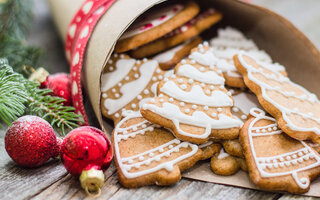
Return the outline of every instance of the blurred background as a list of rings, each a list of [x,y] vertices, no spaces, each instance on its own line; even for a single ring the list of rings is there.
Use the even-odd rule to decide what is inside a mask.
[[[34,10],[35,14],[35,21],[30,35],[28,39],[28,42],[33,45],[38,46],[45,50],[45,56],[43,59],[43,65],[52,73],[64,71],[68,72],[69,68],[64,56],[63,49],[63,45],[54,26],[53,21],[50,15],[50,9],[46,1],[40,0],[34,0],[35,4]],[[320,49],[320,0],[250,0],[255,4],[263,6],[272,10],[288,19],[290,21],[299,29],[315,44],[318,49]]]

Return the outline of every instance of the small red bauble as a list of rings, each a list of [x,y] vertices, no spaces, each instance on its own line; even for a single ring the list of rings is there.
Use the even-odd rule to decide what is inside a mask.
[[[58,146],[57,148],[56,136],[52,127],[48,122],[41,118],[36,116],[27,115],[16,119],[8,129],[5,136],[5,148],[9,156],[18,164],[25,167],[36,167],[41,165],[48,161],[52,157],[57,154]]]
[[[100,189],[104,182],[104,176],[103,171],[108,168],[112,160],[113,155],[112,150],[111,144],[109,140],[102,131],[93,127],[88,126],[84,126],[75,129],[70,132],[65,138],[61,146],[61,158],[63,163],[65,167],[69,173],[75,176],[80,176],[81,186],[85,189],[87,193],[94,192],[98,192],[100,195]]]
[[[43,86],[52,90],[54,96],[58,96],[65,99],[64,105],[69,106],[73,105],[72,104],[71,88],[70,79],[70,75],[65,73],[56,73],[58,74],[49,75],[47,78],[41,85],[43,88]]]

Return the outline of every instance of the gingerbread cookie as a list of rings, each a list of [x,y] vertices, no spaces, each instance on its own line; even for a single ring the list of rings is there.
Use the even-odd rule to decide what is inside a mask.
[[[182,26],[176,29],[164,36],[159,39],[138,48],[132,51],[130,55],[136,58],[141,58],[150,56],[166,50],[183,42],[193,37],[198,35],[205,30],[211,26],[219,21],[222,17],[221,13],[211,8],[198,15],[198,16]]]
[[[260,103],[266,111],[275,117],[281,129],[290,136],[299,140],[304,140],[308,139],[312,140],[316,143],[319,143],[320,139],[320,103],[316,95],[311,93],[301,86],[293,82],[288,78],[284,76],[276,70],[273,70],[264,65],[264,63],[259,62],[245,53],[240,53],[234,57],[235,64],[239,72],[244,76],[244,80],[249,89],[256,94]]]
[[[242,158],[244,157],[243,154],[243,150],[241,145],[238,139],[239,138],[231,140],[226,140],[222,141],[223,148],[224,148],[227,153],[233,156]]]
[[[213,156],[211,159],[210,165],[212,170],[215,174],[226,176],[235,174],[240,168],[240,163],[236,158],[225,152],[223,148],[221,148],[220,152]]]
[[[200,144],[206,142],[210,137],[214,137],[218,139],[232,139],[237,138],[242,122],[231,114],[231,108],[233,105],[233,100],[230,92],[227,91],[224,86],[224,79],[220,70],[214,66],[216,60],[206,42],[204,45],[199,45],[199,47],[194,49],[187,60],[182,60],[175,68],[175,74],[161,81],[158,86],[158,96],[151,101],[144,104],[140,111],[145,118],[153,123],[157,124],[170,129],[174,133],[176,137],[182,140]]]
[[[224,76],[226,80],[226,85],[233,87],[238,87],[242,88],[246,87],[244,83],[241,74],[237,70],[234,65],[233,60],[233,56],[241,50],[243,50],[260,61],[262,61],[270,65],[269,67],[273,68],[281,72],[286,76],[285,68],[278,63],[271,65],[272,60],[268,54],[264,50],[259,50],[255,43],[251,40],[246,38],[241,32],[236,29],[230,27],[226,27],[228,28],[218,30],[218,37],[211,40],[211,45],[213,49],[214,54],[219,58],[217,65],[223,72]]]
[[[158,61],[161,69],[166,70],[170,69],[176,65],[178,63],[185,57],[190,53],[191,49],[192,49],[202,42],[202,41],[201,37],[197,37],[190,39],[185,42],[184,43],[177,46],[159,54],[154,57],[153,58],[153,59]]]
[[[120,38],[117,43],[115,47],[115,52],[120,53],[128,51],[148,43],[161,37],[179,27],[187,22],[193,18],[198,14],[199,10],[199,6],[195,2],[189,1],[188,3],[182,4],[165,5],[160,8],[156,7],[146,12],[133,23]]]
[[[101,78],[101,89],[102,93],[101,104],[102,114],[106,117],[114,120],[115,123],[121,119],[122,113],[128,111],[126,110],[138,111],[140,106],[149,98],[154,97],[156,93],[156,87],[159,80],[162,80],[167,72],[162,71],[159,67],[157,61],[144,59],[142,60],[135,60],[124,54],[113,54],[108,61]]]
[[[185,170],[193,166],[202,157],[202,153],[198,146],[187,142],[183,142],[177,139],[167,130],[151,123],[146,120],[138,113],[133,112],[119,122],[116,126],[113,132],[113,143],[115,152],[116,166],[117,166],[119,179],[122,185],[129,188],[152,184],[163,185],[169,185],[175,183],[181,179],[181,171]]]
[[[220,152],[221,146],[220,144],[215,142],[211,140],[203,144],[199,145],[199,147],[202,151],[202,156],[201,160],[205,160],[210,158],[215,154],[219,152]]]
[[[275,119],[265,115],[265,112],[257,108],[253,108],[250,112],[252,117],[245,123],[241,130],[240,137],[240,141],[243,147],[249,171],[250,178],[254,184],[263,189],[268,190],[287,191],[291,193],[303,193],[308,191],[310,187],[310,181],[315,178],[320,174],[320,155],[305,142],[296,140],[288,136],[279,128]]]

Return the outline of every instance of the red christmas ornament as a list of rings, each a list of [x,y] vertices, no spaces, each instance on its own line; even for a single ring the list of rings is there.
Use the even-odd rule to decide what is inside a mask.
[[[81,186],[85,189],[88,194],[97,193],[96,195],[100,195],[101,190],[99,189],[103,186],[104,180],[104,176],[103,171],[108,168],[112,160],[113,155],[112,150],[111,144],[109,140],[102,131],[93,127],[88,126],[84,126],[75,129],[70,132],[65,138],[61,146],[61,152],[60,156],[65,167],[69,173],[75,176],[80,176],[80,180]]]
[[[40,87],[43,88],[47,88],[52,90],[53,91],[52,95],[60,97],[65,99],[64,105],[69,106],[73,105],[72,104],[71,86],[70,75],[66,73],[58,73],[50,75],[44,68],[40,68],[32,72],[29,78],[31,80],[37,81],[40,83]]]
[[[55,134],[53,129],[49,123],[43,119],[36,116],[27,115],[16,119],[8,129],[5,136],[5,148],[10,157],[18,164],[25,167],[36,167],[41,165],[48,161],[52,157],[58,154],[57,153],[58,148]]]

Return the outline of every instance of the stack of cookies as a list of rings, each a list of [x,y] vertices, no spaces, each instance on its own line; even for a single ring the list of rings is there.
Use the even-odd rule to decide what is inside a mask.
[[[191,168],[197,161],[211,159],[210,165],[213,172],[219,175],[233,175],[240,169],[248,172],[253,183],[262,189],[304,193],[310,189],[310,181],[320,175],[320,156],[314,147],[320,140],[320,103],[316,96],[288,79],[284,66],[273,62],[270,56],[239,31],[230,27],[219,29],[216,37],[207,42],[203,42],[199,34],[217,22],[222,18],[222,14],[212,9],[202,12],[196,2],[188,2],[184,4],[173,4],[150,10],[129,27],[116,44],[115,51],[107,63],[101,79],[101,103],[102,113],[105,117],[113,120],[115,125],[112,137],[120,183],[126,187],[137,187],[150,184],[167,185],[175,183],[181,179],[181,171]],[[302,140],[311,140],[312,144]]]

